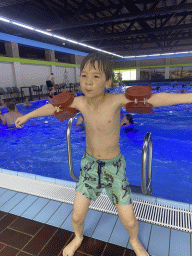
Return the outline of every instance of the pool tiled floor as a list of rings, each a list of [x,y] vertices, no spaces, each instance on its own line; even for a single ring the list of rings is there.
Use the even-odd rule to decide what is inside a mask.
[[[71,222],[73,205],[60,202],[28,194],[22,193],[7,189],[0,188],[0,256],[24,256],[28,255],[39,256],[61,256],[63,248],[73,239],[74,235]],[[117,215],[115,215],[89,209],[85,220],[84,233],[84,240],[75,255],[115,256],[122,255],[122,256],[135,255],[129,242],[129,236]],[[157,256],[192,256],[191,239],[191,234],[189,233],[176,230],[139,221],[139,239],[150,255]]]
[[[69,231],[46,224],[7,213],[0,211],[0,256],[25,256],[29,255],[46,256],[61,256],[63,248],[73,239],[74,235],[71,231]],[[81,245],[75,254],[76,256],[85,255],[89,256],[90,255],[103,255],[101,256],[112,255],[135,256],[135,254],[132,250],[105,242],[85,236]]]

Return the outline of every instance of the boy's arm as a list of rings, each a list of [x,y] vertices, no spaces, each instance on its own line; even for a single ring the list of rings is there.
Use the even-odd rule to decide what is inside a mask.
[[[181,104],[186,103],[192,103],[192,93],[183,94],[181,93],[157,93],[150,96],[152,97],[148,99],[145,101],[153,105],[153,107],[157,107],[173,105]]]
[[[184,94],[180,93],[154,93],[150,98],[146,100],[146,102],[152,104],[153,107],[157,107],[173,105],[181,104],[186,103],[192,103],[192,93],[188,93]],[[126,98],[124,93],[118,93],[120,94],[116,94],[117,98],[118,105],[122,107],[126,107],[126,104],[132,102],[132,101]]]
[[[34,117],[42,116],[53,115],[56,110],[54,106],[50,103],[49,104],[45,104],[44,106],[37,109],[31,112],[26,115],[25,116],[29,119],[33,118]],[[74,97],[74,99],[72,103],[67,107],[69,107],[73,108],[78,109],[78,105],[79,99],[81,97]]]
[[[24,125],[24,123],[28,121],[30,119],[35,117],[42,116],[53,115],[56,110],[54,106],[51,104],[47,104],[25,115],[18,118],[17,119],[15,123],[16,127],[20,127]],[[71,105],[67,106],[73,108],[78,109],[78,105],[79,99],[81,97],[75,97]]]
[[[23,116],[18,117],[16,121],[15,122],[15,126],[18,127],[22,127],[26,121],[27,122],[30,119],[34,117],[42,116],[53,115],[53,114],[55,111],[55,109],[53,105],[51,104],[48,104],[44,105],[44,106],[37,109]]]
[[[55,109],[53,105],[51,104],[45,104],[45,105],[31,112],[26,115],[25,116],[29,119],[33,118],[34,117],[42,116],[53,115],[55,111]]]

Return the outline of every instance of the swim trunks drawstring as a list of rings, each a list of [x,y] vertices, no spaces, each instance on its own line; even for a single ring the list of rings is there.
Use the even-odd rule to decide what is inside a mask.
[[[101,186],[101,182],[100,179],[101,171],[101,167],[105,166],[105,162],[103,162],[99,160],[97,161],[98,165],[98,174],[99,178],[98,185],[100,190]]]

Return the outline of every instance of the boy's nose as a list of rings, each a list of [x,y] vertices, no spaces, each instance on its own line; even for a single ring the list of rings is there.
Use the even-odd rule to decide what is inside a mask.
[[[91,78],[87,77],[86,82],[86,84],[92,84],[92,82]]]

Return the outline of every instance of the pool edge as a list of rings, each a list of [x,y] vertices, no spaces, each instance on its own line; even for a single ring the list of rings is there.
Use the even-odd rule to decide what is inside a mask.
[[[71,187],[75,188],[77,182],[62,180],[54,178],[51,178],[39,175],[22,172],[14,171],[1,168],[0,169],[0,174],[2,173],[4,174],[16,176],[23,178],[31,179],[36,180],[40,182],[42,181],[42,185],[45,182],[52,183],[56,185],[62,185]],[[143,200],[149,202],[158,203],[162,205],[166,205],[174,207],[181,209],[188,210],[192,210],[192,204],[176,201],[160,198],[152,196],[145,195],[143,194],[139,194],[131,192],[131,197],[138,200]],[[102,194],[106,194],[106,192],[105,187],[102,192]]]

